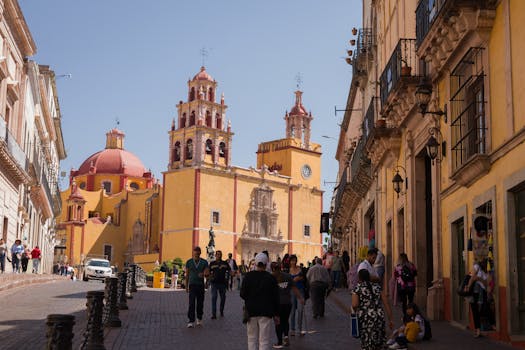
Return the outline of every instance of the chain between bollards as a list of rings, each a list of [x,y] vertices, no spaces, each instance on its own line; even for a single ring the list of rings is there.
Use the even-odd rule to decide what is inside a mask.
[[[114,277],[106,277],[105,282],[106,286],[105,291],[104,321],[104,325],[110,327],[121,327],[121,320],[119,319],[118,296],[118,278]]]
[[[47,337],[46,346],[46,350],[72,350],[72,340],[74,336],[73,331],[73,327],[75,323],[75,316],[71,315],[56,314],[52,314],[47,316],[47,320],[46,324],[48,328],[47,327],[46,339]]]
[[[127,272],[119,272],[118,275],[119,284],[118,293],[118,306],[119,310],[126,310],[128,309],[126,293],[127,281]]]
[[[102,317],[103,319],[103,309],[104,291],[88,291],[87,294],[87,324],[83,342],[80,347],[81,350],[105,350]]]

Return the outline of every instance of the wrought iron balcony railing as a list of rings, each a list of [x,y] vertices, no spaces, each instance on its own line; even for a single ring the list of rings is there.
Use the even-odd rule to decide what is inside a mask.
[[[340,180],[339,178],[339,183],[337,187],[337,190],[335,198],[334,207],[334,211],[336,217],[338,211],[340,208],[343,195],[343,194],[348,183],[348,167],[346,167],[342,174]]]
[[[443,8],[445,4],[448,0],[421,0],[418,5],[416,12],[416,42],[418,47],[422,43],[430,29],[434,21],[439,13]]]
[[[399,83],[404,80],[417,82],[417,79],[412,79],[420,76],[420,63],[416,53],[416,39],[400,39],[383,71],[380,79],[381,89],[381,103],[383,107],[387,102],[389,95],[397,88]]]
[[[362,174],[368,174],[370,169],[370,160],[365,153],[365,148],[366,142],[365,137],[361,137],[354,151],[350,165],[350,174],[351,172],[350,178],[352,183],[354,183],[359,175]]]
[[[361,74],[366,73],[367,65],[367,57],[371,57],[372,52],[372,48],[374,41],[371,28],[360,28],[357,39],[357,45],[355,50],[353,54],[353,75],[355,76]]]

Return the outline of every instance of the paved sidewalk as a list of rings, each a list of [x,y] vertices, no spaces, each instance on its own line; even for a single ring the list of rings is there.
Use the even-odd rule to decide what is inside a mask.
[[[64,276],[55,275],[24,273],[17,274],[9,273],[0,274],[0,291],[4,291],[10,289],[22,286],[26,286],[31,284],[53,282],[66,280],[68,278]]]
[[[121,312],[122,328],[110,329],[105,338],[106,349],[171,349],[175,348],[194,349],[214,348],[234,350],[247,348],[246,329],[242,322],[242,302],[237,291],[228,291],[224,318],[211,321],[211,297],[209,292],[206,293],[204,308],[204,326],[192,329],[186,329],[187,295],[185,291],[162,290],[143,288],[134,294],[134,299],[128,301],[129,310]],[[351,337],[349,329],[350,325],[349,318],[334,301],[331,295],[327,303],[325,318],[313,320],[309,303],[306,314],[307,328],[310,332],[304,337],[291,337],[292,349],[359,349],[359,341]],[[495,342],[487,338],[473,338],[469,332],[451,326],[446,322],[432,322],[433,339],[411,346],[411,349],[444,349],[449,350],[462,348],[479,350],[492,349],[513,349],[510,346]],[[344,291],[339,291],[333,295],[346,304],[350,305],[350,295]]]

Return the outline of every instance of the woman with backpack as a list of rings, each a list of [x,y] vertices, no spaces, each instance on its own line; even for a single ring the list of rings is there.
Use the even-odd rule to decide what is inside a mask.
[[[414,264],[410,262],[406,253],[401,253],[396,267],[394,271],[394,277],[396,281],[397,285],[397,294],[402,303],[403,316],[407,314],[406,313],[408,303],[413,303],[414,299],[416,283],[415,278],[417,275],[417,270]]]

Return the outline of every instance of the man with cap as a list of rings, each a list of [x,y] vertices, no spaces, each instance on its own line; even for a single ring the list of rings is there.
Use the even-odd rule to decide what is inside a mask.
[[[247,273],[242,283],[240,294],[241,298],[245,300],[245,312],[248,316],[247,325],[248,349],[253,350],[259,349],[264,350],[271,348],[271,340],[274,323],[272,319],[277,323],[279,322],[279,304],[280,302],[279,289],[276,278],[265,270],[269,260],[267,255],[263,253],[258,253],[255,258],[256,269]]]
[[[197,314],[197,327],[202,325],[203,310],[204,296],[205,290],[204,277],[208,277],[209,271],[208,262],[204,259],[200,259],[201,252],[201,248],[197,246],[193,249],[193,257],[186,262],[185,280],[186,284],[186,290],[189,294],[188,323],[187,328],[193,328],[195,324],[195,307]]]

